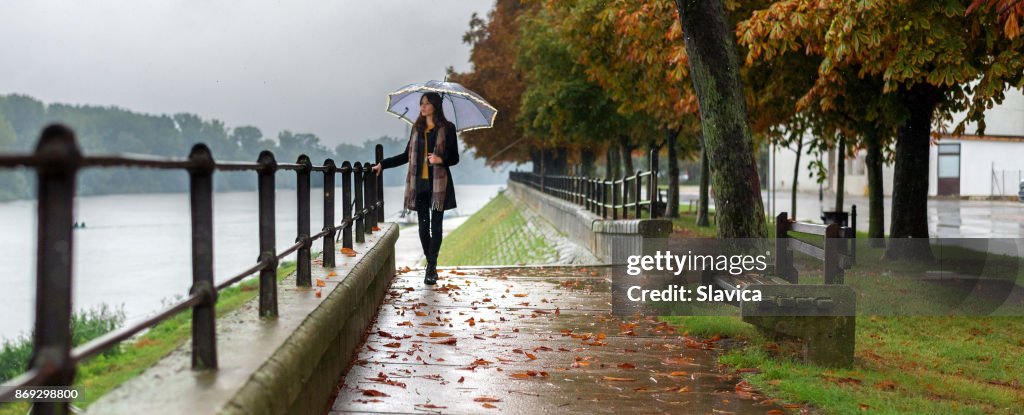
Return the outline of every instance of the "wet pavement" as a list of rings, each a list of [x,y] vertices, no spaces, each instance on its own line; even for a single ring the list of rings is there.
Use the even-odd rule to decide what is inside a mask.
[[[662,413],[781,414],[800,410],[775,404],[741,382],[735,370],[718,367],[717,358],[721,341],[693,339],[679,334],[677,328],[651,318],[621,320],[611,315],[610,268],[605,267],[444,268],[437,286],[430,288],[422,285],[423,271],[407,271],[398,275],[333,403],[330,414],[369,413],[512,413],[516,414],[563,413]]]
[[[1024,203],[1018,201],[1002,200],[971,200],[947,198],[929,198],[928,203],[928,213],[929,235],[933,238],[1024,238]],[[797,192],[797,220],[821,223],[821,211],[833,209],[835,194],[826,194],[820,201],[817,192]],[[783,212],[791,212],[791,192],[779,190],[774,197],[770,192],[762,191],[762,197],[766,213],[770,216]],[[848,195],[843,198],[847,211],[852,204],[858,206],[857,230],[867,231],[869,219],[868,197]],[[681,210],[696,209],[696,201],[698,197],[695,186],[684,186],[681,190],[680,200]],[[888,234],[891,217],[891,197],[887,196],[883,201],[886,223],[885,230]],[[710,206],[715,206],[713,197]],[[772,209],[773,201],[778,204]]]
[[[934,238],[1024,238],[1024,203],[1016,201],[996,200],[973,200],[930,198],[928,204],[929,235]],[[797,199],[798,216],[800,220],[819,222],[822,209],[833,209],[835,195],[824,195],[823,201],[819,201],[817,193],[798,192]],[[867,231],[869,218],[867,197],[846,195],[843,201],[848,210],[850,205],[858,205],[857,229]],[[778,203],[775,213],[791,210],[791,193],[780,190],[774,200]],[[887,234],[891,218],[891,197],[885,197],[884,204]],[[770,213],[772,194],[762,191],[766,211]],[[688,197],[696,198],[696,194],[687,194],[680,199],[684,201]]]

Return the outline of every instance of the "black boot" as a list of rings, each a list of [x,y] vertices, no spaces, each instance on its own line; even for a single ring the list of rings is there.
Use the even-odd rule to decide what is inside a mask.
[[[423,282],[427,285],[435,285],[437,280],[438,275],[436,269],[436,263],[428,263],[427,265],[425,278]]]

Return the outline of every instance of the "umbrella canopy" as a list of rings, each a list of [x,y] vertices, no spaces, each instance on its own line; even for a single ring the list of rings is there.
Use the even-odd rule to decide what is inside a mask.
[[[413,125],[419,114],[420,99],[425,92],[438,92],[442,97],[442,105],[444,113],[447,119],[454,123],[458,132],[492,127],[496,116],[497,110],[479,95],[457,83],[444,81],[433,80],[423,83],[408,84],[389,94],[387,98],[386,111]]]

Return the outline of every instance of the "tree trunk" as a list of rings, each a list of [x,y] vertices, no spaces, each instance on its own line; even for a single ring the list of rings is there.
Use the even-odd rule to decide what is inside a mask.
[[[581,149],[581,169],[582,167],[581,176],[592,177],[594,173],[595,155],[592,150],[588,148]]]
[[[902,100],[910,115],[906,122],[898,130],[894,171],[894,184],[892,204],[892,216],[889,245],[885,254],[886,258],[929,261],[934,259],[928,241],[927,202],[928,196],[930,131],[934,110],[942,95],[941,91],[929,85],[919,84],[902,93]]]
[[[668,184],[665,216],[669,218],[675,218],[679,216],[679,166],[677,150],[677,140],[678,132],[666,127],[666,143],[668,147]]]
[[[836,187],[835,210],[838,212],[844,212],[845,176],[846,143],[844,136],[840,135],[837,148],[836,181]]]
[[[699,185],[699,197],[697,211],[696,225],[700,227],[706,227],[710,226],[709,215],[709,196],[710,170],[707,150],[701,138],[701,153]]]
[[[621,157],[623,168],[623,177],[634,175],[634,167],[632,157],[632,152],[635,147],[631,144],[628,135],[623,134],[619,136],[619,141],[621,152]]]
[[[746,97],[739,76],[740,65],[736,43],[722,0],[676,0],[685,46],[689,59],[690,75],[698,100],[705,144],[708,154],[713,185],[716,190],[716,209],[718,236],[722,238],[739,238],[766,237],[767,230],[758,174],[753,152],[753,141],[748,122],[745,101]]]
[[[798,183],[800,166],[800,162],[802,154],[803,141],[803,137],[801,134],[798,138],[796,152],[796,157],[793,175],[791,195],[791,211],[789,217],[795,220],[797,219],[797,211]]]
[[[865,133],[865,139],[867,146],[866,165],[868,180],[869,202],[869,223],[868,236],[873,247],[884,247],[884,224],[885,220],[884,207],[883,167],[881,137],[877,131],[871,129]]]
[[[567,160],[568,150],[564,147],[558,147],[560,148],[542,150],[542,164],[546,175],[563,175],[566,173],[567,165]]]
[[[611,180],[618,179],[619,169],[619,152],[615,145],[609,145],[606,155],[606,171],[605,178]]]
[[[542,151],[532,149],[528,152],[530,153],[532,168],[532,172],[536,174],[540,174],[542,169],[543,159],[542,155]]]

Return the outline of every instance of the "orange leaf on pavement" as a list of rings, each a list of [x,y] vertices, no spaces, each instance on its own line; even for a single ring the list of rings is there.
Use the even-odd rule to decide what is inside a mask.
[[[364,396],[379,397],[389,397],[389,395],[380,391],[372,389],[363,389],[361,391]]]

